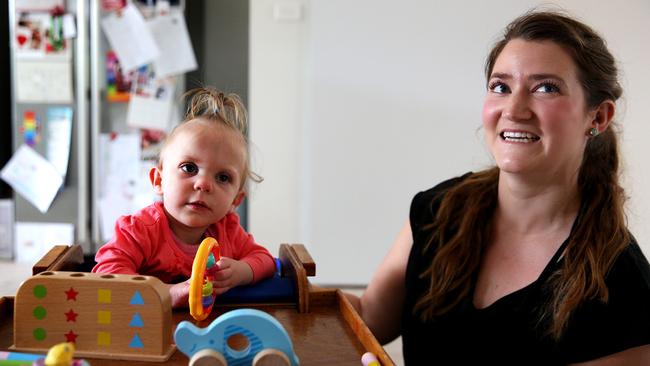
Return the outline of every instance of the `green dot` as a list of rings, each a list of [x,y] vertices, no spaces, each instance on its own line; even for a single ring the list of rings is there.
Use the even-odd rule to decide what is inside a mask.
[[[47,312],[45,308],[41,306],[37,306],[33,311],[33,314],[35,318],[40,320],[41,319],[45,318]]]
[[[46,331],[42,328],[37,328],[33,330],[33,335],[36,340],[41,341],[45,339],[46,337]]]
[[[46,296],[47,290],[46,292],[46,287],[42,285],[38,285],[34,287],[34,296],[38,298],[43,298]]]

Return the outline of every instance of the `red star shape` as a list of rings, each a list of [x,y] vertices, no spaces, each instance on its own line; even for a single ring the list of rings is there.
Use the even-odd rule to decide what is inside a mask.
[[[67,296],[67,300],[72,300],[76,301],[76,296],[80,293],[76,291],[71,287],[68,291],[63,291],[65,292]]]
[[[71,329],[68,333],[64,334],[66,338],[66,342],[71,342],[76,343],[76,339],[78,336],[79,335],[75,334]]]
[[[68,312],[64,313],[66,316],[66,321],[69,322],[76,322],[76,319],[78,315],[78,313],[74,312],[71,308]]]

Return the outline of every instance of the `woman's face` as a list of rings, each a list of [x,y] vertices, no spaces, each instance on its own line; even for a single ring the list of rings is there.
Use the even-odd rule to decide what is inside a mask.
[[[584,91],[578,79],[577,69],[570,55],[559,45],[550,41],[529,41],[515,39],[508,42],[498,57],[488,81],[488,88],[483,110],[483,121],[486,143],[502,173],[524,174],[530,177],[561,179],[577,176],[588,137],[587,132],[592,126],[597,110],[587,111]]]

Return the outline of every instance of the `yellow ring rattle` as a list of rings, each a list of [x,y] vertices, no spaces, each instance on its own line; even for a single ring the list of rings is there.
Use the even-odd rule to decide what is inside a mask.
[[[212,288],[211,277],[206,276],[205,272],[210,254],[214,255],[214,264],[220,259],[219,243],[212,237],[207,237],[201,242],[193,262],[192,269],[192,273],[190,278],[189,299],[189,303],[190,313],[194,319],[200,321],[205,319],[211,312],[216,297],[213,293]],[[205,307],[204,300],[210,303]]]

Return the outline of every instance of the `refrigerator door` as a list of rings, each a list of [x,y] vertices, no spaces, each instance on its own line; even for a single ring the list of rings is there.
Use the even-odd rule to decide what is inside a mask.
[[[70,244],[81,244],[85,252],[91,252],[89,210],[89,159],[88,138],[89,130],[87,90],[88,86],[87,69],[87,24],[84,20],[87,9],[87,0],[42,1],[38,3],[48,7],[43,9],[33,9],[35,3],[18,0],[8,0],[9,13],[11,78],[11,89],[13,144],[13,151],[26,144],[44,157],[58,160],[57,164],[65,170],[64,184],[47,211],[42,213],[25,197],[15,193],[15,222],[67,224],[74,226],[74,237],[71,243],[51,243],[51,245]],[[76,35],[72,38],[56,37],[58,29],[62,33],[63,17],[52,19],[52,6],[60,4],[67,21],[76,19]],[[54,111],[63,109],[71,111],[71,123],[58,126],[52,121]],[[66,150],[68,158],[67,165],[65,161]]]

